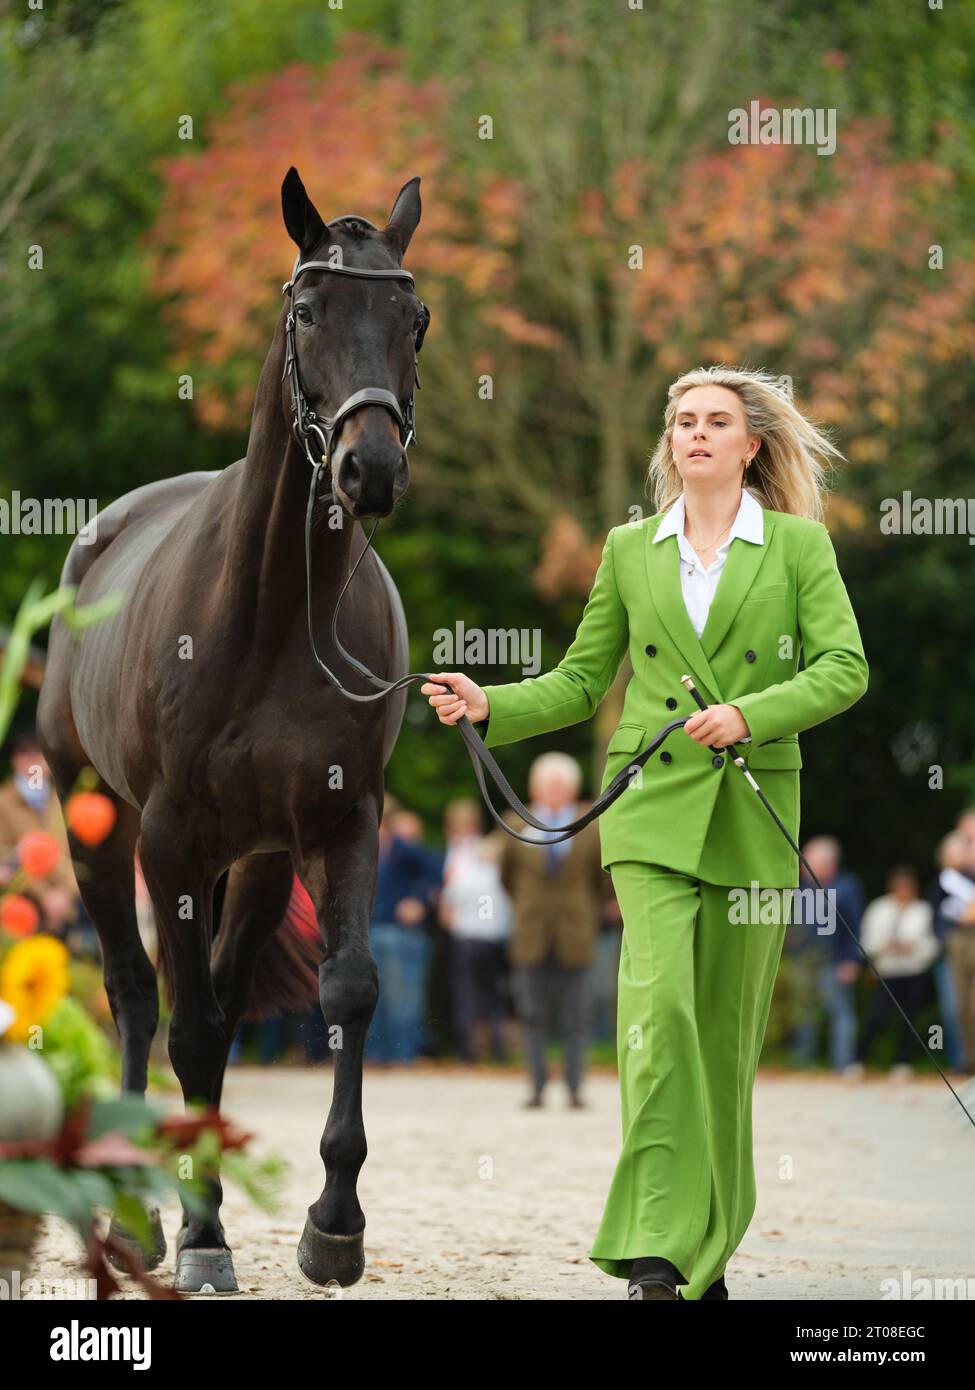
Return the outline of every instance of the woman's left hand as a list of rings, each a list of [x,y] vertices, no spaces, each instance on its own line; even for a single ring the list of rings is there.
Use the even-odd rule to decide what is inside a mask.
[[[709,705],[706,710],[700,710],[689,719],[684,727],[684,732],[702,745],[724,747],[749,734],[748,725],[736,707],[728,704]]]

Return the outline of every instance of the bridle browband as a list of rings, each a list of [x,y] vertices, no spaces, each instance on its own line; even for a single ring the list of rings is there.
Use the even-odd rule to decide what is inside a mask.
[[[399,279],[408,281],[415,289],[412,273],[400,268],[374,269],[351,267],[320,260],[301,261],[299,252],[290,279],[282,286],[282,293],[288,295],[291,301],[285,324],[286,350],[282,381],[290,376],[293,404],[292,428],[296,441],[303,447],[312,469],[322,462],[330,463],[334,440],[343,422],[351,413],[365,405],[381,405],[393,415],[399,425],[401,446],[406,449],[417,439],[415,429],[414,389],[421,388],[415,356],[414,358],[414,381],[404,411],[394,393],[384,388],[366,387],[356,391],[345,400],[333,416],[320,418],[310,407],[301,385],[296,351],[293,291],[298,278],[308,270],[318,270],[372,279]],[[430,311],[420,301],[426,319],[417,337],[414,353],[419,353]],[[318,461],[312,455],[310,441],[314,434],[318,437],[321,455]]]

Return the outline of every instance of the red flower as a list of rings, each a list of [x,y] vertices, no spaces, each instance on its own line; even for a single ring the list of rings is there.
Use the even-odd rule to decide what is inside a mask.
[[[37,907],[28,899],[16,893],[0,898],[0,923],[12,936],[25,937],[35,932],[39,924],[39,915]]]
[[[30,877],[41,878],[50,874],[57,864],[61,856],[61,847],[56,839],[45,831],[31,831],[24,835],[17,844],[17,857],[22,867]]]
[[[242,1149],[254,1136],[239,1131],[215,1109],[211,1108],[200,1115],[174,1116],[166,1118],[160,1122],[157,1132],[160,1136],[168,1139],[174,1148],[180,1149],[189,1145],[206,1129],[215,1129],[219,1136],[222,1150]]]
[[[70,829],[85,846],[93,847],[103,842],[111,832],[115,824],[117,814],[115,806],[109,798],[99,792],[79,792],[68,798],[65,809],[65,818]]]
[[[155,1158],[147,1149],[137,1146],[126,1137],[116,1132],[108,1132],[91,1141],[82,1144],[75,1150],[72,1160],[75,1166],[90,1167],[113,1166],[154,1166]]]

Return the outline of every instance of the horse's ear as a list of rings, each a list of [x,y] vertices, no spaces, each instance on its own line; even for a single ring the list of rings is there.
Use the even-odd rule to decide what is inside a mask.
[[[404,256],[421,215],[421,203],[419,191],[420,177],[416,175],[402,187],[396,199],[382,234],[387,243],[402,262]]]
[[[283,218],[288,232],[302,254],[307,254],[320,242],[326,231],[325,223],[309,198],[296,168],[291,165],[282,183],[281,194]]]

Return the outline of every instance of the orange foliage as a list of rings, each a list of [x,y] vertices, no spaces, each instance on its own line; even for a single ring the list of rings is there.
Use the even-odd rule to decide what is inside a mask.
[[[528,192],[518,181],[455,157],[442,139],[454,90],[439,79],[415,81],[403,74],[399,55],[363,33],[349,33],[327,71],[301,65],[229,90],[227,111],[207,130],[208,147],[167,162],[165,199],[150,243],[155,289],[171,299],[181,370],[194,370],[198,414],[210,426],[245,421],[294,249],[282,225],[278,194],[283,173],[295,163],[325,219],[356,211],[382,226],[399,186],[416,173],[422,176],[423,223],[406,259],[431,310],[476,315],[482,332],[473,335],[471,372],[493,371],[508,350],[560,354],[559,377],[570,396],[598,365],[583,360],[571,294],[551,302],[551,286],[532,282],[539,251],[562,265],[566,237],[583,256],[605,315],[628,311],[634,319],[636,348],[614,366],[639,388],[658,392],[667,379],[703,361],[767,366],[793,374],[803,410],[843,431],[841,446],[850,459],[871,466],[890,457],[891,438],[921,413],[932,378],[975,354],[975,265],[954,250],[942,271],[928,269],[929,246],[937,241],[952,174],[932,161],[898,161],[883,121],[844,120],[834,155],[821,159],[809,145],[730,146],[685,158],[675,191],[649,157],[631,158],[579,194],[551,231],[552,245],[523,258]],[[643,246],[643,269],[628,268],[628,247]]]
[[[561,510],[551,520],[542,538],[540,560],[533,574],[533,580],[536,591],[544,600],[553,601],[567,593],[584,596],[589,594],[600,561],[603,541],[589,541],[576,517]]]
[[[975,264],[950,255],[943,270],[928,269],[929,246],[938,241],[939,209],[953,176],[932,161],[897,162],[891,150],[886,122],[860,120],[844,123],[834,156],[821,160],[810,147],[782,145],[735,146],[688,161],[677,196],[660,202],[651,161],[627,163],[614,177],[614,212],[633,224],[621,230],[627,241],[640,242],[638,208],[663,231],[646,238],[644,270],[630,270],[618,252],[619,239],[610,230],[604,241],[607,275],[635,313],[643,339],[664,373],[675,373],[703,361],[764,365],[771,361],[801,381],[802,403],[817,419],[845,428],[844,452],[866,464],[888,457],[890,433],[921,412],[932,365],[966,362],[975,352]],[[588,202],[578,210],[577,231],[587,235],[593,219]]]
[[[166,186],[157,224],[147,238],[154,292],[169,299],[180,370],[195,369],[195,408],[205,424],[215,427],[248,419],[259,368],[295,253],[280,216],[280,185],[289,165],[296,165],[324,220],[355,212],[383,227],[399,187],[417,173],[422,177],[423,229],[408,249],[407,262],[436,318],[440,282],[458,281],[468,296],[485,297],[510,276],[507,249],[516,236],[519,200],[517,186],[488,172],[471,183],[450,170],[439,132],[451,89],[437,78],[414,82],[403,74],[399,55],[370,36],[353,32],[343,37],[338,58],[325,71],[302,64],[229,89],[227,110],[207,129],[207,147],[164,162],[162,171]],[[519,314],[497,326],[523,340],[534,328]]]

